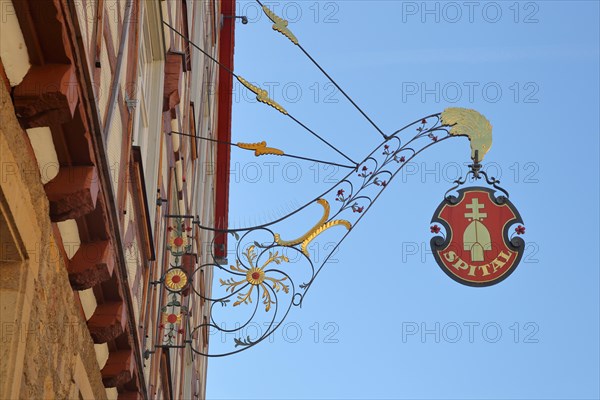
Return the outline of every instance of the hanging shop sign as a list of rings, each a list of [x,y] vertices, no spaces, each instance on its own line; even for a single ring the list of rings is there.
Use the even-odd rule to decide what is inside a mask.
[[[525,232],[519,212],[506,196],[497,196],[493,189],[477,186],[458,190],[458,196],[449,196],[444,199],[435,212],[432,221],[431,232],[438,234],[444,228],[446,235],[436,236],[431,239],[431,247],[437,263],[446,274],[457,282],[470,286],[490,286],[498,283],[505,279],[515,270],[523,254],[524,242],[518,235]],[[517,223],[519,224],[514,230],[510,229]]]

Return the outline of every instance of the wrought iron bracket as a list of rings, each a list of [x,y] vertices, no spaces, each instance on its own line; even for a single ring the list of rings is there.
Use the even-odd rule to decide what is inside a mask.
[[[397,176],[404,166],[428,148],[454,137],[466,135],[460,130],[452,134],[451,129],[457,130],[460,122],[454,118],[452,126],[444,124],[441,114],[432,114],[408,124],[380,142],[363,160],[344,177],[314,199],[293,211],[271,222],[251,227],[226,229],[201,224],[199,216],[172,214],[162,215],[169,221],[164,228],[169,230],[169,268],[162,272],[160,282],[165,293],[162,307],[161,342],[157,347],[180,348],[188,346],[196,354],[207,356],[225,356],[246,350],[267,338],[282,324],[293,307],[300,307],[308,291],[318,275],[342,242],[368,211],[392,180]],[[323,206],[323,215],[316,224],[307,222],[306,233],[292,240],[286,234],[287,226],[283,222],[317,205]],[[334,247],[328,250],[324,257],[314,258],[309,244],[320,235],[330,230],[339,236]],[[189,252],[197,232],[203,232],[202,237],[211,241],[204,244],[207,250],[195,266],[183,265],[182,258]],[[488,178],[480,163],[478,143],[471,138],[473,161],[467,176],[484,177],[493,185],[499,182],[493,178]],[[204,303],[209,310],[208,320],[191,322],[188,306],[197,301]],[[209,352],[200,338],[205,338],[210,330],[232,338]],[[225,235],[234,237],[229,246],[232,264],[216,255],[215,245]],[[195,276],[209,272],[216,283],[210,292],[204,292]],[[251,324],[268,327],[255,337],[248,336],[246,329]],[[466,177],[455,182],[458,186],[466,182]]]
[[[221,26],[222,24],[224,19],[240,19],[242,24],[246,25],[247,23],[248,25],[248,20],[247,16],[228,15],[221,15]]]

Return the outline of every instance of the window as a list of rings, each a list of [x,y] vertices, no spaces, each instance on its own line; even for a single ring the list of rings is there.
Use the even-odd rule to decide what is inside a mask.
[[[148,201],[154,201],[152,194],[157,193],[159,172],[160,144],[162,137],[162,94],[164,83],[164,45],[161,40],[160,24],[154,23],[154,18],[160,14],[158,2],[141,2],[140,18],[143,23],[143,30],[140,40],[136,94],[137,105],[135,110],[133,144],[139,146],[141,150],[143,170],[145,179],[146,191],[150,197]],[[150,224],[154,230],[155,214],[150,212]]]

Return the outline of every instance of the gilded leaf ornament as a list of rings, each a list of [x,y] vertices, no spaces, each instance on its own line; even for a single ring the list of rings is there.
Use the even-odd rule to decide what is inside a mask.
[[[309,257],[308,249],[308,245],[318,236],[325,231],[335,226],[345,226],[349,231],[352,227],[352,224],[346,220],[334,220],[329,222],[322,225],[316,229],[312,231],[308,237],[302,242],[301,247],[302,252],[305,256]]]
[[[447,108],[441,115],[441,120],[444,125],[451,126],[449,133],[456,136],[466,136],[470,139],[471,157],[474,161],[481,162],[486,154],[490,149],[492,144],[492,127],[489,121],[481,114],[475,110],[455,107],[453,108]],[[476,158],[476,150],[478,154]]]
[[[293,43],[298,46],[298,40],[288,27],[288,21],[280,17],[273,12],[265,5],[263,5],[262,9],[269,19],[274,23],[272,27],[275,31],[279,32],[289,39]]]
[[[308,246],[315,238],[328,229],[335,226],[345,226],[349,231],[352,226],[350,222],[345,220],[336,220],[328,222],[330,211],[330,205],[328,201],[324,199],[318,199],[317,203],[323,207],[323,215],[313,228],[312,228],[305,234],[299,238],[287,241],[286,240],[282,240],[279,234],[274,234],[275,243],[279,245],[289,247],[301,244],[301,251],[305,256],[309,257],[308,250]]]
[[[257,143],[244,143],[238,142],[237,145],[239,147],[246,150],[254,150],[254,154],[256,157],[264,155],[285,155],[284,151],[276,148],[268,147],[266,141],[262,141]]]
[[[305,241],[311,234],[322,226],[326,222],[329,217],[330,211],[330,205],[328,201],[324,199],[319,199],[315,201],[323,207],[323,214],[320,220],[316,223],[314,227],[310,229],[307,233],[300,237],[299,238],[287,241],[281,239],[280,235],[275,232],[274,237],[275,242],[279,245],[288,247],[292,246],[297,245]]]
[[[234,293],[240,285],[245,286],[249,284],[247,291],[245,292],[240,291],[237,295],[237,301],[233,303],[234,307],[239,305],[252,303],[252,294],[255,288],[262,289],[262,294],[261,298],[265,307],[266,313],[270,310],[272,305],[276,303],[272,298],[269,289],[266,285],[270,285],[271,289],[275,292],[283,291],[285,293],[289,293],[289,286],[283,283],[288,277],[284,277],[279,279],[269,276],[265,273],[265,269],[269,264],[274,263],[278,265],[289,260],[284,254],[280,255],[278,251],[272,252],[270,250],[268,259],[259,268],[256,264],[257,257],[254,245],[247,247],[244,255],[249,265],[248,269],[241,263],[237,261],[235,266],[229,266],[232,271],[245,274],[244,279],[237,280],[233,278],[225,279],[227,280],[220,279],[221,286],[226,286],[227,291]]]
[[[259,87],[252,84],[242,77],[241,76],[237,76],[238,81],[247,88],[258,96],[255,97],[258,101],[268,105],[274,108],[286,116],[288,114],[286,110],[280,105],[275,101],[270,98],[267,91]]]

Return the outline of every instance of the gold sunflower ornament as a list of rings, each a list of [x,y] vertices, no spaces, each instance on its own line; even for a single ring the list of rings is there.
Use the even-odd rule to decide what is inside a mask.
[[[248,270],[246,274],[246,278],[249,283],[253,285],[257,285],[261,284],[264,280],[265,279],[265,275],[264,271],[260,268],[252,268]]]
[[[163,323],[167,323],[172,324],[180,323],[182,319],[182,315],[181,314],[167,313],[163,313]]]
[[[187,238],[184,234],[180,233],[172,233],[169,238],[168,247],[171,249],[176,250],[180,250],[181,248],[185,248],[188,244]]]
[[[171,270],[166,274],[165,279],[165,285],[172,291],[179,291],[183,289],[186,285],[188,281],[187,276],[184,271],[178,268],[176,268]]]

